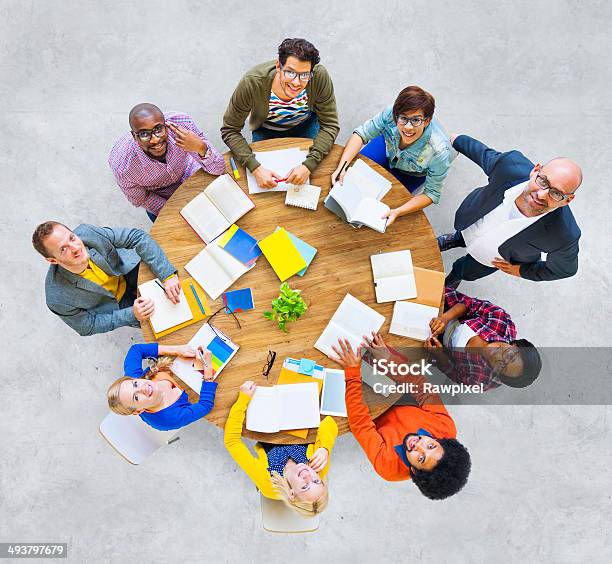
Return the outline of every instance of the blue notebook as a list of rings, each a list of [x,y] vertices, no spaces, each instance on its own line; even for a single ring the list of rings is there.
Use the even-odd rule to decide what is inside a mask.
[[[220,239],[219,246],[238,260],[247,266],[251,266],[262,253],[255,239],[245,231],[235,224],[233,224]]]
[[[247,289],[242,289],[224,292],[222,296],[222,300],[225,307],[225,312],[230,314],[230,310],[235,313],[242,312],[254,309],[254,303],[251,288],[245,288]]]
[[[317,253],[317,249],[306,243],[302,240],[288,231],[285,230],[287,234],[291,240],[306,263],[306,267],[296,273],[299,276],[304,276],[305,272]],[[275,231],[281,228],[277,227]]]

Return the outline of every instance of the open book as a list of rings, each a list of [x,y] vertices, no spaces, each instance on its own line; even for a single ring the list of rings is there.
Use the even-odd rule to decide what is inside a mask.
[[[214,331],[209,324],[204,323],[198,331],[188,343],[189,346],[195,349],[199,346],[211,351],[212,355],[213,374],[219,374],[238,351],[239,346],[236,344],[219,330]],[[194,360],[180,357],[177,357],[171,366],[172,371],[186,384],[194,391],[199,394],[202,382],[202,373],[194,368]]]
[[[389,190],[373,180],[368,176],[361,173],[363,167],[370,168],[362,161],[358,160],[354,166],[348,170],[341,185],[338,181],[332,188],[324,202],[324,206],[358,228],[365,225],[379,232],[385,232],[387,220],[381,217],[391,208],[379,200]],[[358,163],[362,163],[358,168],[355,172]],[[380,176],[376,172],[372,170],[375,175]],[[390,188],[391,184],[382,177],[387,182]]]
[[[348,293],[343,300],[314,346],[329,357],[335,356],[331,346],[338,346],[338,339],[342,337],[347,339],[354,351],[358,349],[363,339],[363,335],[370,336],[372,331],[377,332],[382,326],[385,320],[384,316],[380,314]]]
[[[297,148],[289,148],[280,150],[268,151],[263,151],[254,153],[255,157],[261,166],[278,174],[284,179],[291,169],[303,163],[307,156],[307,151],[303,151]],[[287,191],[292,185],[285,182],[280,182],[273,188],[260,188],[253,174],[247,170],[247,181],[250,194],[272,192]]]
[[[246,428],[252,431],[270,433],[286,430],[319,427],[320,422],[319,407],[319,389],[316,382],[311,383],[278,385],[270,387],[257,387],[252,399],[249,404],[246,415]]]
[[[228,228],[237,220],[256,206],[239,186],[227,173],[215,179],[204,191],[183,207],[180,213],[197,234],[205,243],[209,243]]]
[[[155,306],[154,312],[149,319],[152,328],[155,333],[159,333],[194,318],[188,302],[182,290],[177,304],[173,304],[167,297],[164,289],[158,285],[159,280],[152,280],[141,284],[138,288],[141,296],[145,298],[149,298],[154,302]]]
[[[394,304],[393,315],[389,332],[394,334],[411,338],[416,340],[425,341],[430,337],[431,333],[429,324],[432,319],[438,316],[439,308],[411,302],[403,302],[399,301]]]
[[[371,255],[371,262],[375,287],[376,299],[378,303],[416,298],[417,296],[417,290],[410,250],[405,250],[386,253]]]
[[[213,241],[185,265],[185,270],[191,275],[213,300],[219,297],[223,291],[227,290],[238,278],[250,270],[256,264],[254,263],[249,267],[246,266],[223,249],[218,246],[218,241]]]

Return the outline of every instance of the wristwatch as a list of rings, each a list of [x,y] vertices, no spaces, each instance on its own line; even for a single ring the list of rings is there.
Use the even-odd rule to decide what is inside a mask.
[[[203,155],[199,153],[197,154],[203,159],[205,159],[209,157],[211,152],[211,150],[210,146],[207,145],[207,150],[206,150],[204,155]]]

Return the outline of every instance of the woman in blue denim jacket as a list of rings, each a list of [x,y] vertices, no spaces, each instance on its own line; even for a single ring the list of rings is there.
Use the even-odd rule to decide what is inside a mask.
[[[437,120],[433,119],[435,101],[432,95],[417,86],[408,86],[401,91],[394,103],[356,129],[346,145],[337,168],[332,175],[332,185],[336,180],[342,183],[346,170],[339,174],[345,165],[351,162],[358,152],[377,162],[392,174],[412,193],[424,183],[424,191],[401,206],[386,213],[384,217],[389,217],[388,225],[392,224],[397,217],[421,210],[433,203],[438,203],[444,181],[451,163],[452,146],[448,137]]]

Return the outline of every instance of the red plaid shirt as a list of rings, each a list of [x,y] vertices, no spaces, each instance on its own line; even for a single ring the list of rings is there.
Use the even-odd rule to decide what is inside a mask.
[[[211,174],[218,175],[225,173],[226,166],[222,155],[211,144],[189,115],[181,113],[164,113],[165,120],[195,133],[211,148],[207,157],[203,158],[196,153],[188,152],[176,145],[173,133],[168,129],[168,142],[165,162],[160,162],[147,155],[140,147],[132,135],[128,133],[119,139],[111,151],[108,162],[119,186],[132,204],[137,207],[143,207],[148,211],[157,215],[167,200],[182,183],[200,168]]]
[[[486,342],[500,341],[508,343],[516,339],[516,328],[510,316],[504,309],[487,301],[469,297],[451,288],[445,287],[445,311],[459,303],[463,304],[467,310],[463,317],[459,319],[460,323],[464,323]],[[485,390],[497,387],[501,384],[492,375],[492,369],[482,355],[475,352],[468,352],[447,350],[452,367],[444,370],[448,377],[457,382],[469,385],[482,384]]]

